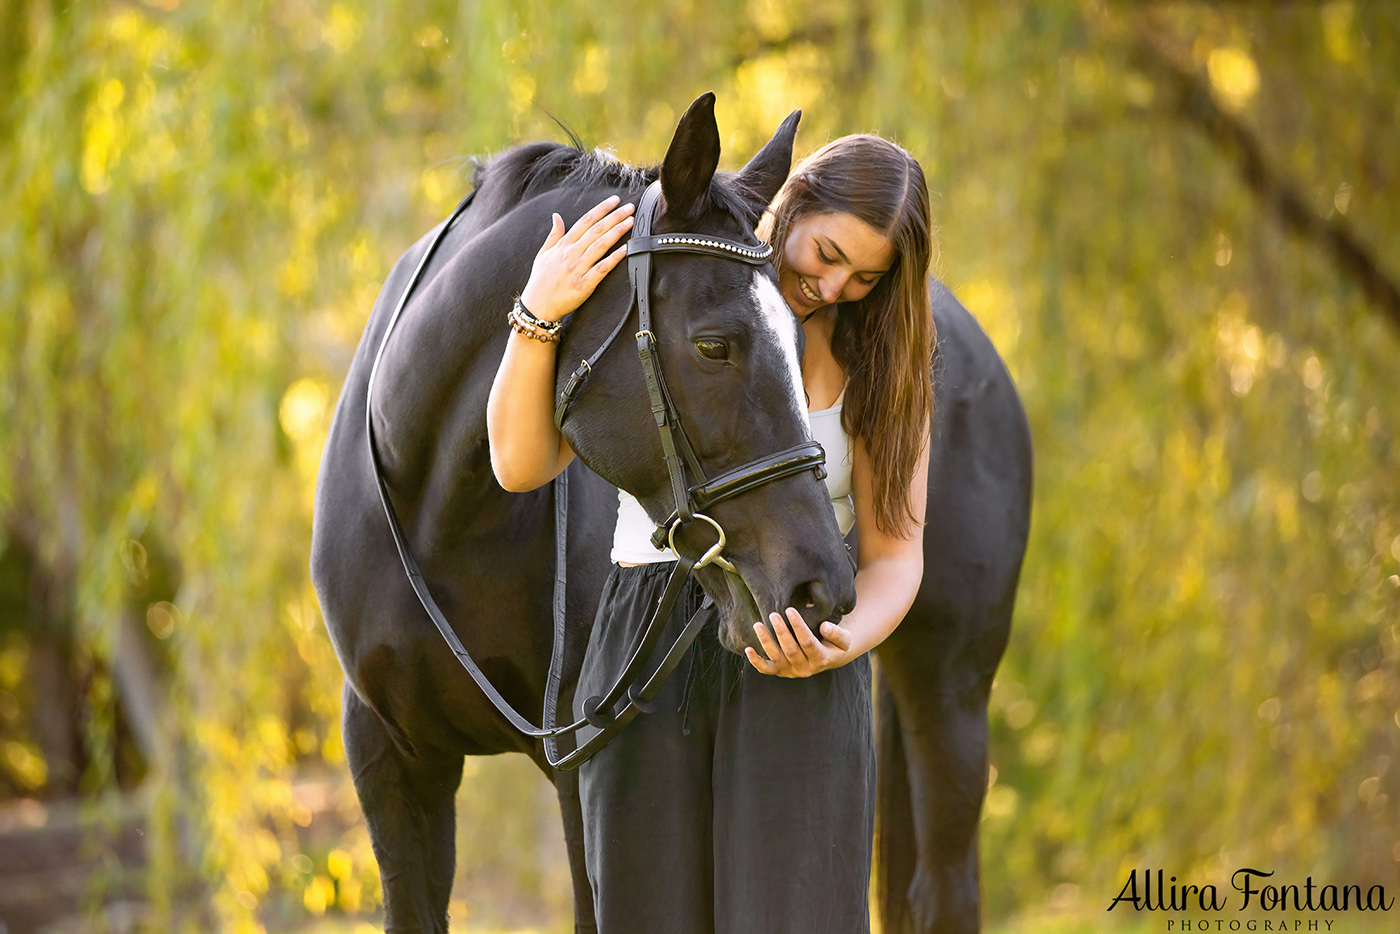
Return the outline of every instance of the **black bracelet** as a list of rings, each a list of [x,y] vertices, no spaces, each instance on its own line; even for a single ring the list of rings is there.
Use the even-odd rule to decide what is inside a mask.
[[[562,328],[562,323],[542,320],[535,316],[523,303],[520,298],[516,296],[513,310],[529,324],[550,335],[557,334]]]

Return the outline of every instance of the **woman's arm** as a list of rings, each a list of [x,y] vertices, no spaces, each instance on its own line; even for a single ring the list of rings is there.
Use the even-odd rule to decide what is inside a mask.
[[[760,622],[754,626],[768,659],[749,647],[745,652],[752,665],[763,673],[784,677],[807,677],[821,671],[842,666],[881,644],[904,618],[917,593],[923,574],[923,525],[926,513],[929,441],[927,435],[908,491],[915,522],[907,539],[878,528],[875,521],[869,457],[862,439],[855,439],[852,480],[858,537],[857,545],[856,606],[840,623],[822,622],[819,639],[815,637],[796,609],[788,607],[786,623],[778,613],[770,614],[777,642]]]
[[[575,455],[553,423],[556,358],[556,343],[535,340],[512,329],[488,398],[487,424],[491,465],[497,480],[506,491],[525,492],[546,484],[566,468]],[[625,246],[607,252],[632,225],[633,204],[618,205],[615,195],[589,211],[566,234],[561,216],[554,214],[552,229],[534,261],[531,277],[520,297],[521,303],[540,320],[558,321],[576,309],[625,255]]]

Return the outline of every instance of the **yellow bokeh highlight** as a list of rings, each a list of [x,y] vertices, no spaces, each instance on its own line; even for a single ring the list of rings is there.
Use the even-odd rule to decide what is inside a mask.
[[[4,764],[9,775],[20,787],[30,790],[36,790],[43,787],[47,780],[47,765],[41,753],[36,749],[25,743],[13,740],[4,744]]]
[[[1346,64],[1352,61],[1355,53],[1352,38],[1352,23],[1355,11],[1355,4],[1346,0],[1339,0],[1339,2],[1329,2],[1322,5],[1321,14],[1325,47],[1330,58],[1339,63]]]
[[[536,87],[534,79],[528,75],[521,73],[510,76],[508,84],[513,111],[518,115],[522,115],[528,111],[534,99]]]
[[[815,48],[807,43],[796,43],[782,52],[758,56],[743,63],[735,70],[732,85],[719,95],[717,107],[721,126],[735,127],[723,143],[728,158],[743,158],[768,139],[781,121],[794,109],[810,108],[820,100],[825,66]]]
[[[335,849],[330,852],[327,858],[327,868],[329,873],[334,879],[343,881],[350,876],[353,869],[353,863],[350,854],[341,849]]]
[[[321,432],[326,413],[329,399],[327,387],[316,379],[305,377],[291,384],[284,395],[279,410],[279,419],[282,429],[293,441],[302,442]]]
[[[110,173],[120,156],[122,148],[123,124],[118,110],[125,97],[125,87],[119,79],[111,78],[102,85],[89,112],[84,139],[81,170],[83,188],[92,194],[103,194],[110,186]]]
[[[346,5],[338,3],[333,5],[321,32],[323,42],[339,54],[345,54],[353,47],[360,37],[362,29],[358,13]]]
[[[578,93],[588,95],[599,94],[607,88],[609,76],[609,53],[607,49],[596,44],[591,44],[586,47],[578,68],[573,77],[573,87]]]
[[[1259,89],[1260,75],[1254,59],[1244,50],[1231,47],[1220,47],[1211,51],[1207,60],[1207,71],[1212,88],[1221,100],[1231,109],[1240,110],[1251,101]]]
[[[779,0],[750,0],[748,7],[749,18],[757,32],[767,41],[776,42],[786,39],[792,31],[794,10]]]
[[[957,295],[964,305],[974,316],[1002,355],[1008,357],[1013,354],[1019,341],[1021,330],[1020,317],[1009,288],[1003,283],[989,278],[981,278],[968,283],[957,290]]]
[[[318,915],[324,914],[327,909],[335,903],[336,890],[333,881],[325,875],[316,875],[303,893],[303,906],[313,914]]]

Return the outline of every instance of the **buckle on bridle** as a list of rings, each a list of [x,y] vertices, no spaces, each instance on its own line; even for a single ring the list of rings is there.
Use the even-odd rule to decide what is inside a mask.
[[[698,569],[712,563],[732,573],[738,573],[736,567],[726,559],[722,557],[721,553],[727,542],[727,538],[723,529],[714,519],[702,513],[696,512],[692,518],[706,521],[717,532],[718,540],[694,563],[694,568]],[[672,552],[679,555],[674,542],[675,531],[683,524],[683,520],[677,518],[671,525],[667,535],[667,542]]]

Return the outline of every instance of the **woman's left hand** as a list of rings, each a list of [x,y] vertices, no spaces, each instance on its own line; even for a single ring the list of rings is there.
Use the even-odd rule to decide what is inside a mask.
[[[804,678],[842,665],[849,661],[848,653],[852,644],[851,632],[830,621],[821,623],[819,640],[812,632],[797,609],[790,607],[786,610],[787,620],[775,612],[769,615],[773,630],[777,635],[777,642],[762,623],[755,623],[755,632],[767,656],[767,660],[751,647],[745,648],[745,654],[754,668],[765,674],[789,678]]]

